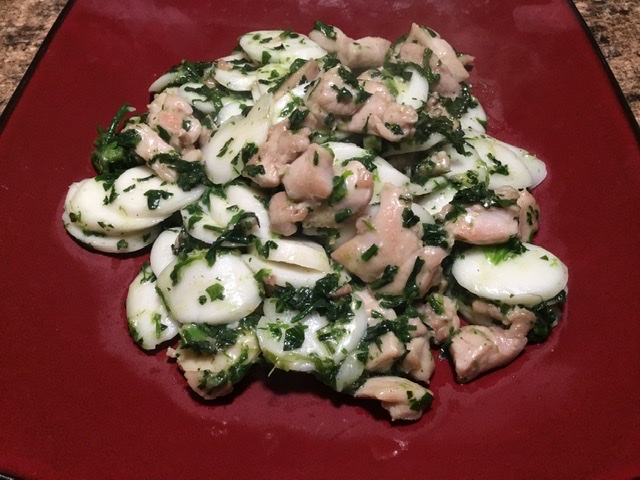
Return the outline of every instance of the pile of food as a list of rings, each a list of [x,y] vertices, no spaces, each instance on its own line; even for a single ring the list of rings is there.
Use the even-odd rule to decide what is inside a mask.
[[[71,236],[96,251],[127,254],[151,245],[149,259],[129,286],[126,310],[130,334],[142,349],[167,348],[193,390],[207,400],[228,394],[256,362],[267,362],[277,369],[311,373],[335,390],[358,398],[379,400],[392,419],[417,420],[434,398],[427,386],[435,368],[434,353],[449,357],[458,380],[465,383],[518,357],[528,343],[544,341],[559,318],[566,293],[568,270],[556,256],[531,242],[538,228],[539,208],[531,192],[546,176],[546,165],[534,155],[487,135],[485,112],[470,90],[468,69],[474,58],[458,52],[432,29],[416,24],[395,43],[374,36],[353,40],[337,27],[317,21],[309,35],[280,30],[251,32],[241,36],[235,51],[214,61],[180,63],[152,83],[149,110],[137,116],[125,104],[105,131],[100,129],[92,159],[98,175],[70,185],[64,207],[63,224]]]

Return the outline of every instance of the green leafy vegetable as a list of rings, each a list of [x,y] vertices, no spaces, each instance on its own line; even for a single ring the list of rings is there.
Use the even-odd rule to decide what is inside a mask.
[[[118,173],[143,163],[143,161],[135,152],[135,148],[140,140],[140,136],[135,130],[131,129],[120,131],[121,126],[126,116],[130,111],[130,105],[124,104],[118,111],[112,120],[109,127],[105,130],[98,126],[98,136],[94,142],[95,149],[91,154],[91,160],[96,171],[101,174],[111,174]]]
[[[144,192],[144,196],[147,197],[147,205],[149,210],[153,210],[157,209],[159,205],[161,200],[166,200],[173,196],[173,193],[163,190],[159,190],[153,189]]]
[[[150,164],[158,162],[167,166],[177,173],[177,177],[176,184],[184,191],[189,191],[200,185],[210,185],[211,183],[206,174],[204,163],[186,161],[176,154],[166,153],[161,153],[156,155],[151,159]]]
[[[372,244],[364,253],[362,253],[361,257],[363,261],[367,261],[377,254],[378,250],[378,246],[376,244]]]
[[[436,223],[430,224],[423,223],[423,234],[422,238],[423,244],[427,245],[436,246],[447,250],[450,246],[449,241],[449,235],[443,227]]]
[[[332,191],[328,199],[328,203],[332,206],[338,203],[345,198],[348,192],[346,184],[346,179],[354,173],[346,169],[341,175],[333,176],[333,186]]]
[[[454,97],[441,97],[440,102],[451,116],[458,119],[470,109],[477,106],[478,104],[477,100],[471,95],[470,86],[467,84],[463,83],[459,94]]]
[[[329,321],[351,318],[353,314],[351,307],[351,296],[347,295],[336,298],[332,298],[331,294],[337,290],[340,286],[338,273],[333,273],[327,275],[318,281],[313,288],[307,287],[302,287],[297,289],[290,285],[278,289],[274,295],[276,299],[276,311],[281,313],[288,310],[300,312],[292,319],[292,322],[297,322],[314,311],[321,315],[326,317]]]
[[[224,286],[219,283],[215,283],[206,288],[206,291],[211,301],[222,300],[225,298],[224,291]]]
[[[454,220],[460,215],[464,213],[466,205],[478,204],[487,209],[492,207],[499,208],[507,208],[515,204],[515,200],[504,199],[498,196],[494,191],[487,188],[483,185],[476,185],[471,187],[461,189],[457,191],[450,203],[454,207],[445,217],[446,221]]]
[[[393,282],[394,278],[400,268],[396,265],[387,265],[384,270],[382,276],[376,280],[370,283],[370,287],[374,290],[379,289]]]
[[[284,336],[283,351],[288,351],[297,349],[301,347],[304,342],[306,326],[300,323],[296,324],[288,327],[285,331]]]
[[[496,265],[522,254],[528,250],[517,237],[512,237],[506,242],[501,244],[484,246],[482,249],[484,255],[491,264]]]
[[[179,64],[175,65],[169,69],[168,73],[175,74],[175,78],[166,87],[179,86],[188,83],[202,83],[206,77],[211,68],[212,64],[211,62],[192,62],[184,60]]]

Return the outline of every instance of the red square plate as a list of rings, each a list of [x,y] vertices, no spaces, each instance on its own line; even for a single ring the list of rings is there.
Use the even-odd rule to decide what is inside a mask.
[[[0,382],[0,471],[13,476],[42,479],[181,478],[323,479],[346,478],[628,479],[640,475],[640,330],[637,317],[640,282],[640,160],[637,128],[574,9],[569,1],[339,0],[182,0],[76,0],[68,9],[21,92],[3,118],[0,142],[0,293],[2,300]],[[563,320],[546,343],[531,347],[511,365],[467,385],[454,384],[449,366],[439,359],[432,385],[436,398],[431,409],[415,424],[393,425],[377,410],[333,394],[307,376],[272,374],[259,368],[227,399],[207,406],[190,395],[183,377],[161,352],[152,356],[138,349],[128,335],[123,305],[127,288],[143,259],[139,256],[122,259],[83,251],[64,231],[60,218],[67,185],[94,174],[89,159],[97,124],[105,125],[124,101],[144,109],[150,82],[179,60],[212,60],[231,51],[239,35],[250,30],[280,28],[308,33],[317,18],[336,25],[355,38],[371,34],[396,39],[415,22],[431,26],[459,50],[475,55],[474,91],[488,111],[491,134],[536,153],[547,162],[549,177],[535,192],[542,209],[542,229],[535,240],[565,260],[570,270],[569,297]]]

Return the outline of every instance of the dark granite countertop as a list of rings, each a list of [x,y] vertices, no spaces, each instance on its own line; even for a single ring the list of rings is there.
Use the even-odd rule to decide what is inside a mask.
[[[578,8],[592,32],[605,58],[609,64],[636,118],[640,123],[640,3],[635,0],[574,0]],[[0,38],[2,42],[2,61],[0,65],[0,113],[4,109],[53,23],[68,0],[1,0],[0,5]]]

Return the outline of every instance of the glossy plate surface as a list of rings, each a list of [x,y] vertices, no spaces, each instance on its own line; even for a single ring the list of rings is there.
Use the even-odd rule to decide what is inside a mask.
[[[622,479],[640,475],[640,330],[637,317],[640,280],[640,160],[637,135],[586,32],[567,1],[412,0],[389,2],[378,0],[236,0],[229,2],[210,0],[77,0],[54,36],[9,117],[0,138],[0,292],[2,303],[0,326],[0,471],[14,476],[43,479],[180,478],[259,478],[263,479],[390,478],[580,478]],[[392,426],[380,408],[335,395],[306,376],[271,374],[260,368],[227,399],[207,406],[190,395],[183,377],[163,353],[148,355],[139,350],[128,336],[123,306],[127,286],[139,268],[142,256],[123,259],[87,252],[68,237],[59,221],[68,184],[94,174],[89,159],[97,125],[106,125],[123,102],[145,109],[148,84],[180,59],[211,60],[230,52],[238,35],[250,30],[277,28],[308,32],[316,18],[339,26],[352,37],[375,35],[396,39],[415,22],[431,26],[458,49],[477,56],[471,81],[490,118],[490,133],[538,154],[548,164],[549,176],[535,192],[542,209],[542,229],[535,240],[566,261],[570,270],[569,299],[563,320],[546,343],[531,347],[510,366],[464,386],[453,383],[450,366],[438,359],[432,387],[437,399],[419,423]]]

